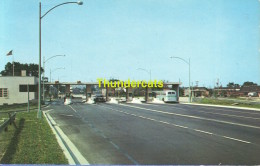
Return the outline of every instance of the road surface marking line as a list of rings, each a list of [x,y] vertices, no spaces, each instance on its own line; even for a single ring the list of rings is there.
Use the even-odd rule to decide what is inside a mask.
[[[110,142],[115,148],[119,150],[119,147],[111,141]]]
[[[160,122],[165,124],[169,124],[170,126],[170,123],[169,122],[159,121]]]
[[[185,110],[186,111],[188,109],[181,108],[174,106],[170,104],[161,104],[160,106],[167,107],[169,107],[166,105],[170,105],[169,106],[171,105],[171,109],[172,108],[180,109],[181,110]],[[159,105],[153,104],[148,104],[146,105],[152,105],[157,106]]]
[[[194,130],[196,131],[208,134],[213,135],[213,133],[201,130],[195,129]]]
[[[216,122],[228,124],[240,126],[247,127],[251,128],[260,129],[260,127],[256,126],[248,125],[244,124],[236,123],[225,121],[212,119],[200,117],[188,115],[182,114],[180,114],[169,112],[160,111],[146,108],[139,107],[126,105],[124,104],[120,104],[128,107],[130,107],[137,108],[150,111],[152,112],[156,112],[166,114],[179,116],[191,118],[196,119],[211,121]]]
[[[148,118],[143,116],[139,116],[135,114],[131,114],[124,111],[117,110],[109,107],[100,106],[106,108],[107,108],[111,110],[113,110],[117,112],[119,112],[133,116],[143,118],[141,119],[145,119],[153,121],[160,123],[166,124],[174,126],[181,128],[183,128],[194,131],[206,134],[213,135],[217,137],[219,137],[232,140],[245,143],[249,144],[253,144],[251,142],[242,140],[240,139],[238,139],[230,137],[217,134],[216,134],[209,132],[201,130],[191,128],[175,124],[163,121],[156,120],[151,118]]]
[[[73,111],[77,113],[77,112],[70,104],[69,106]]]
[[[225,136],[221,136],[228,139],[229,139],[238,141],[246,143],[251,144],[251,142],[246,141],[234,138]]]
[[[72,117],[73,115],[61,114],[59,114],[59,115]]]
[[[185,105],[189,107],[195,107],[193,106],[197,107],[195,106],[208,107],[206,108],[211,109],[225,111],[234,112],[238,112],[247,114],[260,115],[259,111],[258,113],[257,110],[252,110],[242,109],[242,110],[251,111],[251,112],[237,111],[232,110],[228,110],[229,108],[227,107],[216,107],[212,106],[211,108],[211,106],[199,105],[186,104],[182,104],[180,105]],[[234,109],[241,110],[241,109],[236,108],[232,108],[230,109]],[[225,108],[226,109],[221,109],[221,108]],[[254,114],[253,112],[254,111]]]
[[[111,144],[126,157],[132,162],[136,165],[139,165],[139,163],[135,160],[126,152],[113,142],[110,140],[109,143]],[[94,128],[95,132],[102,136],[104,139],[110,139],[104,135],[101,131],[95,128],[94,127],[93,124],[87,124],[89,125],[93,128]],[[99,105],[98,106],[114,110],[115,111],[127,114],[133,116],[135,115],[133,114],[132,114],[125,112],[113,109],[109,107],[106,107]]]
[[[260,109],[256,108],[244,107],[231,106],[221,105],[209,104],[205,104],[191,103],[184,103],[182,104],[193,105],[205,106],[212,107],[227,108],[237,109],[244,110],[249,110],[257,112],[258,111],[259,113]]]
[[[233,115],[228,114],[216,113],[204,111],[197,111],[195,112],[200,112],[210,114],[222,115],[231,117],[235,117],[248,119],[252,119],[259,120],[260,118],[249,117],[245,116]]]
[[[247,116],[233,115],[229,114],[215,113],[211,111],[209,112],[207,111],[195,110],[192,112],[200,112],[208,114],[213,114],[226,116],[233,117],[244,118],[249,119],[253,119],[257,120],[260,119],[260,118],[249,117]],[[189,111],[191,110],[176,107],[172,107],[180,110]],[[169,108],[168,106],[161,105],[164,107],[168,107]],[[149,105],[154,105],[155,104],[151,104]],[[146,104],[148,105],[150,104]]]
[[[178,127],[188,129],[190,128],[183,126],[175,124],[170,124],[175,126]]]

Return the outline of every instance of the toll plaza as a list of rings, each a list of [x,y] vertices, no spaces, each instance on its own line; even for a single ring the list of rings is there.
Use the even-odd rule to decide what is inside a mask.
[[[86,93],[85,91],[86,99],[86,103],[91,96],[92,96],[93,92],[91,88],[91,86],[98,85],[100,85],[100,83],[98,82],[83,82],[79,81],[75,82],[62,82],[56,81],[54,82],[46,82],[45,84],[46,86],[55,85],[64,86],[65,84],[65,93],[70,93],[72,84],[73,85],[81,85],[86,87]],[[181,84],[181,82],[166,82],[168,83],[163,83],[163,87],[162,90],[169,89],[174,90],[176,91],[177,101],[178,103],[179,101],[179,87]],[[136,88],[129,87],[125,87],[126,97],[126,101],[130,101],[132,97],[133,91]],[[104,88],[104,83],[101,83],[101,88],[101,89],[105,89],[105,95],[106,101],[109,101],[109,92],[116,88],[105,86]],[[145,98],[145,102],[148,102],[149,100],[149,94],[153,93],[152,92],[152,89],[147,86],[143,89],[145,90],[144,96]]]

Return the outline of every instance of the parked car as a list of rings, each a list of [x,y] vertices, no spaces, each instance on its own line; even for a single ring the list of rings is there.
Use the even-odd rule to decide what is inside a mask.
[[[257,92],[249,92],[248,95],[250,97],[257,97],[258,96]]]

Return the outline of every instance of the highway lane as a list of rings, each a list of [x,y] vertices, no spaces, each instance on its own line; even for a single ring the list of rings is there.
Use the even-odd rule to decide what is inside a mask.
[[[47,109],[55,109],[49,113],[65,133],[78,148],[88,161],[92,164],[221,164],[260,164],[259,156],[260,152],[259,140],[260,136],[259,129],[250,127],[233,125],[231,124],[193,118],[169,114],[167,112],[184,115],[220,120],[235,123],[240,123],[245,125],[258,127],[257,123],[259,119],[250,119],[252,122],[244,118],[232,117],[205,113],[196,111],[212,112],[212,110],[204,107],[177,104],[173,105],[164,105],[128,104],[124,105],[110,104],[96,104],[92,105],[79,103],[69,106],[65,106],[61,104],[52,105]],[[216,113],[223,113],[233,115],[241,115],[251,117],[259,117],[257,114],[252,116],[249,110],[247,114],[236,112],[230,112],[238,110],[229,109],[225,113],[222,109],[213,111]],[[213,134],[204,133],[205,131],[213,133]],[[149,111],[153,110],[162,112]]]
[[[178,125],[190,128],[191,129],[195,129],[213,133],[217,135],[230,137],[236,139],[238,139],[242,141],[246,141],[255,144],[260,145],[260,131],[259,120],[254,119],[250,119],[252,123],[247,119],[240,118],[236,117],[225,117],[213,114],[206,114],[190,109],[188,110],[184,109],[180,109],[182,105],[177,105],[177,109],[175,105],[170,105],[166,106],[162,105],[144,104],[128,104],[126,105],[117,105],[121,110],[125,110],[129,112],[134,113],[138,115],[147,117],[155,119],[160,121],[169,122]],[[125,106],[130,107],[127,109],[125,109]],[[140,111],[136,108],[139,108],[143,111]],[[204,109],[208,109],[205,106]],[[114,108],[116,107],[112,106]]]

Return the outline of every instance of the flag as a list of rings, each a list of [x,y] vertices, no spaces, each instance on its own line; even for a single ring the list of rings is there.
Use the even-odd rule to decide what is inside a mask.
[[[8,52],[6,56],[8,56],[12,55],[12,51],[14,50],[12,50]]]

